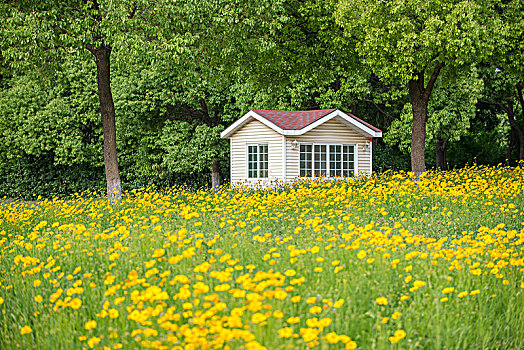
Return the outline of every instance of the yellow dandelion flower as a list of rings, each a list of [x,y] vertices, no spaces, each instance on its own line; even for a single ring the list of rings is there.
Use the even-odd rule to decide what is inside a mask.
[[[344,299],[340,299],[336,301],[333,305],[334,308],[340,308],[344,303]]]
[[[75,298],[71,300],[70,304],[69,304],[72,309],[76,310],[80,308],[82,304],[82,302],[79,298]]]
[[[284,314],[280,311],[279,310],[275,310],[273,313],[273,317],[280,319],[283,318]]]
[[[402,314],[399,312],[394,312],[391,317],[395,320],[399,318]]]
[[[33,332],[32,328],[30,326],[26,325],[27,326],[22,327],[20,331],[20,334],[23,335],[28,334]]]
[[[379,305],[388,305],[388,299],[385,297],[380,297],[376,299],[376,303]]]
[[[284,338],[288,338],[292,336],[293,334],[293,329],[289,327],[284,327],[286,328],[283,328],[278,331],[279,337]]]
[[[357,344],[356,342],[351,340],[352,341],[347,342],[345,348],[347,350],[355,350],[357,348]]]
[[[94,348],[96,344],[97,345],[101,340],[101,338],[97,337],[93,337],[91,338],[87,341],[88,345],[90,348]]]
[[[426,282],[418,280],[417,280],[413,282],[414,287],[420,288],[425,286],[426,284]]]
[[[162,257],[165,253],[165,249],[159,248],[160,249],[155,249],[153,254],[152,257],[155,258]]]
[[[295,324],[300,322],[300,317],[291,317],[287,319],[286,322],[290,324]]]
[[[266,320],[266,316],[264,314],[260,313],[255,313],[251,318],[251,322],[255,324],[261,323],[262,322]]]
[[[317,298],[315,297],[310,297],[306,299],[306,303],[308,304],[312,304],[315,303]]]
[[[335,344],[339,342],[340,338],[339,335],[334,332],[329,332],[325,337],[326,341],[331,344]]]
[[[284,274],[284,275],[288,277],[292,277],[296,275],[296,271],[292,269],[288,269],[290,270],[286,270]]]
[[[312,306],[314,307],[310,308],[310,313],[313,314],[320,314],[322,312],[322,308],[318,306]]]
[[[108,310],[109,316],[112,319],[117,318],[119,315],[119,311],[113,308]]]
[[[93,320],[86,322],[84,326],[84,327],[86,330],[90,330],[96,328],[97,324],[98,323],[94,320]]]
[[[274,298],[281,300],[285,299],[287,295],[287,293],[285,291],[281,290],[277,290],[276,292],[275,290]]]
[[[444,288],[442,291],[443,294],[447,294],[451,293],[456,289],[453,287],[446,287],[448,288]]]

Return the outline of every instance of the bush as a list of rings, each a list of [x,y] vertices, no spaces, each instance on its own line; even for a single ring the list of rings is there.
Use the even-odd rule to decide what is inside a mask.
[[[6,160],[1,161],[0,172],[0,196],[12,199],[22,199],[27,200],[39,195],[49,198],[56,197],[67,197],[76,192],[82,192],[88,189],[96,190],[105,188],[104,169],[82,164],[70,166],[60,165],[54,165],[52,154],[48,154],[40,157],[30,156],[26,156],[22,158]]]
[[[379,139],[377,142],[373,144],[373,162],[372,167],[374,172],[380,172],[388,170],[401,170],[408,171],[411,169],[410,156],[403,153],[397,147],[391,146],[386,144]]]

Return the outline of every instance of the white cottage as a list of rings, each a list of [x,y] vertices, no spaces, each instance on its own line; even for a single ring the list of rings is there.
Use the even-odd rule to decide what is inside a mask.
[[[221,138],[230,138],[231,160],[231,184],[236,185],[242,183],[263,181],[288,182],[297,178],[322,176],[327,177],[350,177],[360,174],[370,175],[372,171],[372,138],[382,137],[382,131],[349,113],[343,112],[337,109],[325,109],[323,110],[297,111],[251,110],[221,133]]]

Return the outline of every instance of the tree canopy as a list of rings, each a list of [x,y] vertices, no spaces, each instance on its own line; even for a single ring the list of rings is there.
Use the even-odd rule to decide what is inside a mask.
[[[411,170],[418,176],[434,158],[437,169],[477,161],[493,163],[507,159],[522,159],[524,151],[523,84],[523,1],[467,0],[404,1],[350,0],[211,1],[180,0],[130,1],[1,1],[0,97],[0,122],[2,138],[0,161],[5,169],[35,169],[34,163],[51,170],[67,167],[92,174],[104,166],[108,199],[117,199],[121,189],[120,175],[128,188],[154,183],[163,185],[186,182],[201,186],[210,181],[214,189],[228,173],[228,142],[219,138],[219,132],[250,109],[279,109],[298,110],[333,108],[349,111],[384,130],[385,142],[375,140],[373,165],[378,169],[406,167],[404,154],[411,156]],[[436,147],[427,157],[429,147]]]
[[[344,26],[347,36],[356,40],[356,51],[366,64],[382,79],[401,85],[408,91],[412,108],[413,119],[412,128],[411,155],[412,170],[417,175],[425,170],[425,153],[426,123],[428,116],[428,106],[433,89],[443,67],[457,68],[483,59],[489,56],[494,49],[495,44],[493,35],[500,24],[493,11],[494,2],[490,1],[448,0],[425,1],[419,0],[403,1],[399,0],[387,1],[378,0],[366,1],[340,0],[336,16],[337,22]]]

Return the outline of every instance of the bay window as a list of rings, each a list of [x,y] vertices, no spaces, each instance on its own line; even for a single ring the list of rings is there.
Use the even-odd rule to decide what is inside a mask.
[[[300,144],[300,177],[320,176],[331,177],[350,177],[354,176],[355,170],[355,145],[349,144],[316,144]]]

